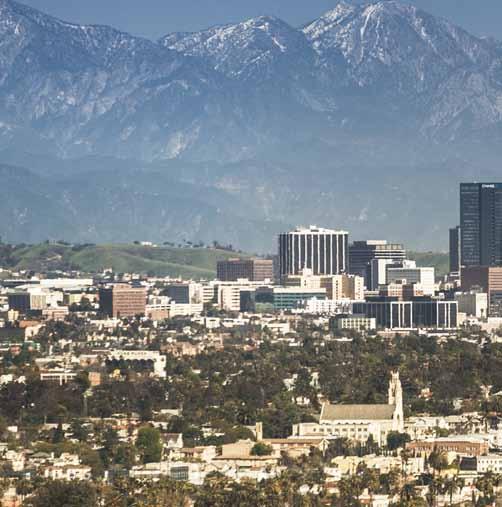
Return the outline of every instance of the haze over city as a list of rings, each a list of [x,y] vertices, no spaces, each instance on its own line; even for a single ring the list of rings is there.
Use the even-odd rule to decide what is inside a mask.
[[[325,1],[116,1],[0,0],[0,507],[484,507],[502,505],[502,4],[498,1],[422,0]]]

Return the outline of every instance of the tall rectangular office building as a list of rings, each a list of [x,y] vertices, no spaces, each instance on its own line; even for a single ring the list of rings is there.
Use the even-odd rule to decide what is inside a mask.
[[[459,226],[450,229],[449,234],[449,269],[450,273],[459,273],[461,265],[460,258],[461,260],[461,234],[460,227]]]
[[[310,226],[310,228],[298,228],[293,231],[279,235],[279,253],[280,273],[281,277],[300,274],[305,269],[311,269],[314,275],[335,275],[347,272],[348,266],[348,232],[331,230]]]
[[[461,183],[460,188],[461,265],[466,266],[502,266],[502,183]]]

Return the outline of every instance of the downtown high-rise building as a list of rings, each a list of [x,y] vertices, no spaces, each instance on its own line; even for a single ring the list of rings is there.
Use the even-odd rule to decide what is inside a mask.
[[[269,259],[255,259],[251,258],[247,259],[239,258],[234,258],[232,259],[222,260],[217,262],[217,279],[221,281],[236,281],[240,279],[246,279],[250,281],[258,281],[273,280],[274,276],[274,271],[273,260]]]
[[[460,188],[460,233],[461,266],[502,266],[502,183],[461,183]]]
[[[461,266],[461,231],[459,226],[451,228],[449,232],[449,273],[459,273]]]
[[[297,228],[295,231],[279,234],[279,261],[281,277],[300,274],[306,269],[310,269],[313,275],[335,275],[347,272],[349,256],[348,245],[348,232],[320,228],[315,226],[311,226],[307,228]]]
[[[356,241],[349,246],[349,273],[364,277],[366,286],[368,288],[374,289],[378,287],[377,276],[374,271],[385,264],[401,264],[406,258],[406,252],[402,244],[389,243],[385,240],[368,240],[364,241]]]

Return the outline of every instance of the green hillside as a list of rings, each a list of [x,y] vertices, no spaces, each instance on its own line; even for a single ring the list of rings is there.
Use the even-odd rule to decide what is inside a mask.
[[[408,252],[408,256],[411,260],[415,260],[418,266],[423,267],[434,267],[436,271],[436,276],[441,277],[449,273],[449,258],[448,254],[444,253],[430,252]]]
[[[4,267],[19,270],[49,271],[73,269],[95,274],[111,267],[116,272],[131,272],[161,276],[168,276],[190,278],[214,278],[216,273],[216,261],[232,257],[239,254],[222,250],[201,248],[149,247],[144,246],[119,244],[111,245],[78,245],[52,244],[45,244],[14,247],[2,246],[3,255],[0,255],[0,264]]]
[[[182,248],[162,246],[150,247],[132,244],[72,245],[57,243],[45,243],[36,245],[18,246],[0,244],[0,267],[18,270],[48,271],[65,270],[77,270],[89,273],[98,273],[110,268],[117,272],[127,272],[198,279],[203,278],[210,279],[215,277],[217,261],[241,255],[234,252],[209,248]],[[448,272],[448,255],[444,253],[426,252],[408,252],[409,258],[417,261],[418,266],[432,266],[436,268],[436,274],[441,277]]]

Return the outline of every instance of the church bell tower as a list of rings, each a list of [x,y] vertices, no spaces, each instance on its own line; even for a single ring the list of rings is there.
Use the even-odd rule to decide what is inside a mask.
[[[403,398],[403,394],[402,387],[399,375],[399,372],[391,372],[391,378],[389,383],[388,398],[388,404],[395,406],[393,417],[393,431],[404,432],[404,421]]]

